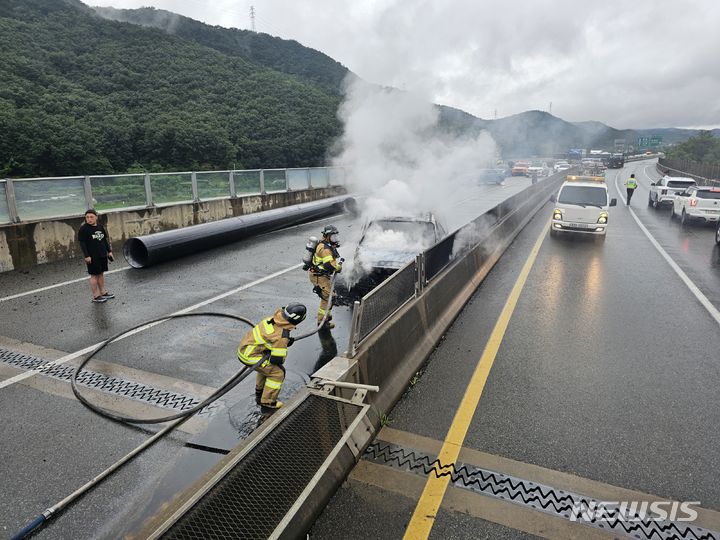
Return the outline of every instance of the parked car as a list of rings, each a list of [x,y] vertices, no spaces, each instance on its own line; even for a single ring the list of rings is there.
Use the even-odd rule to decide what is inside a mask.
[[[675,196],[671,212],[671,220],[679,215],[681,224],[685,225],[691,221],[700,221],[705,223],[712,222],[717,222],[720,218],[720,188],[709,187],[705,186],[693,186]]]
[[[566,161],[559,161],[555,163],[553,168],[555,172],[559,172],[565,170],[571,169],[571,165]]]
[[[696,181],[692,178],[680,177],[673,177],[666,176],[651,184],[648,201],[648,205],[657,208],[666,203],[672,204],[676,194],[684,191],[689,188],[697,185]]]

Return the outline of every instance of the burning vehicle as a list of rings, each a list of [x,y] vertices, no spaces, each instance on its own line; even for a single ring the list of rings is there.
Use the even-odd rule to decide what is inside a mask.
[[[442,239],[447,235],[446,229],[431,212],[420,215],[408,216],[397,216],[378,218],[367,221],[363,227],[360,239],[356,248],[350,271],[344,277],[339,292],[355,298],[362,296],[378,285],[416,256]]]

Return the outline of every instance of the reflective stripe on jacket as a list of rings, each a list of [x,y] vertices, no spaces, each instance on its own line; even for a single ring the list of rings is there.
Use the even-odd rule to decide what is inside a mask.
[[[629,189],[636,189],[637,187],[637,182],[636,180],[631,178],[632,179],[628,179],[626,183],[626,187]]]
[[[331,245],[321,241],[317,246],[312,258],[312,267],[311,271],[315,273],[333,273],[341,271],[341,263],[337,260],[338,254],[336,250]]]
[[[278,309],[272,317],[264,319],[244,335],[237,349],[237,356],[240,361],[248,365],[254,365],[261,361],[267,361],[271,355],[284,359],[287,355],[287,350],[291,330],[296,327],[283,318],[282,309]]]

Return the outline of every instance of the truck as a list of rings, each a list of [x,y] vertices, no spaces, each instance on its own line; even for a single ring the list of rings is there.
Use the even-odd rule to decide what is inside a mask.
[[[607,167],[613,169],[619,169],[624,167],[624,155],[621,153],[614,153],[608,159],[607,163]]]

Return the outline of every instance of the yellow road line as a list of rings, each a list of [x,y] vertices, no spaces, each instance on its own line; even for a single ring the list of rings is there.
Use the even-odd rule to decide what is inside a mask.
[[[536,241],[515,283],[508,299],[495,325],[446,436],[437,459],[446,468],[451,464],[455,463],[462,448],[469,427],[477,407],[489,374],[522,290],[547,232],[544,226],[542,232]],[[404,536],[408,540],[428,538],[449,483],[450,475],[439,477],[431,474],[426,483]]]

